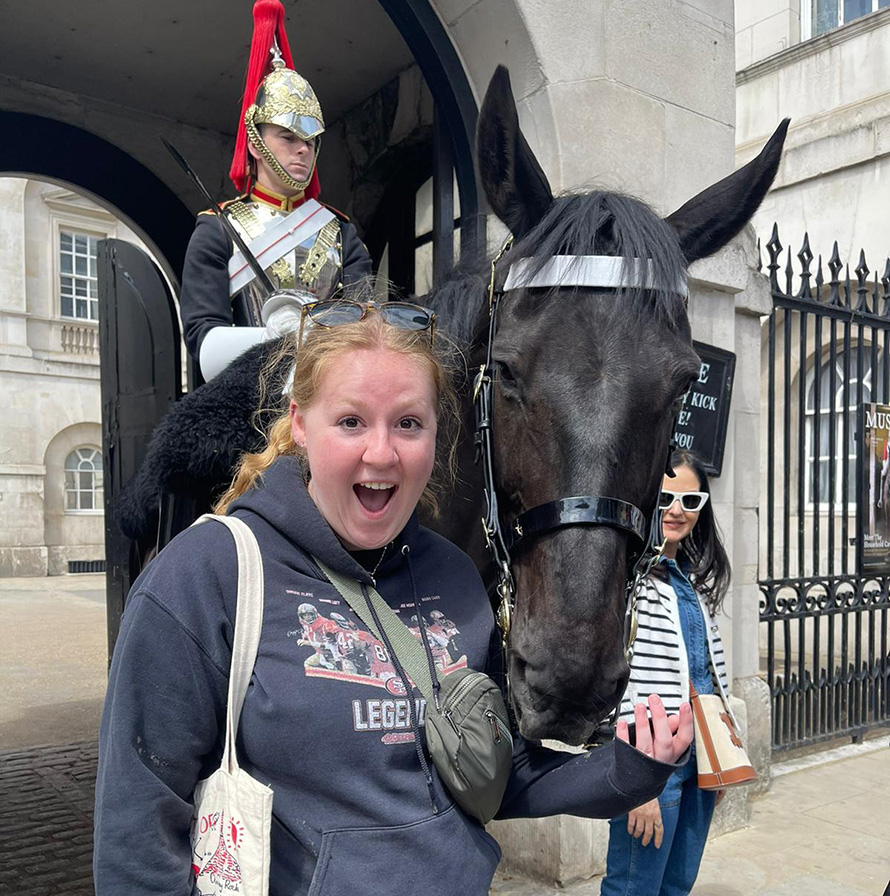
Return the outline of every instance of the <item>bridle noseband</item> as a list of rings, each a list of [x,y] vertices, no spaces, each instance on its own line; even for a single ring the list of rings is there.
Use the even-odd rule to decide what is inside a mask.
[[[505,292],[520,288],[552,288],[558,286],[582,286],[606,288],[655,287],[651,261],[637,259],[628,267],[621,258],[609,256],[554,256],[541,266],[530,259],[521,259],[512,265],[502,289],[495,289],[496,267],[513,243],[510,236],[492,261],[488,292],[489,310],[489,329],[485,362],[478,370],[474,383],[475,437],[476,462],[482,465],[485,506],[482,524],[487,546],[492,553],[497,570],[497,588],[499,600],[497,619],[505,652],[514,609],[515,587],[511,569],[511,554],[542,534],[567,526],[586,525],[606,526],[628,532],[635,540],[636,549],[630,556],[625,594],[624,649],[626,662],[631,662],[637,626],[635,603],[644,579],[661,555],[661,514],[655,499],[653,513],[649,518],[636,506],[619,498],[596,496],[578,496],[562,498],[539,505],[523,512],[507,527],[501,525],[494,472],[492,419],[493,397],[492,356],[499,300]],[[670,290],[686,295],[686,284],[671,285]],[[667,470],[670,466],[672,444],[668,447]],[[617,706],[612,721],[617,718]]]

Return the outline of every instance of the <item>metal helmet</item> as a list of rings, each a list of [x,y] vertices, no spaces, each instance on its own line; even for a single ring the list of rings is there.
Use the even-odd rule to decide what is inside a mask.
[[[311,181],[317,161],[320,137],[325,129],[322,111],[316,95],[308,81],[295,71],[287,67],[275,42],[270,52],[273,58],[272,70],[263,80],[258,89],[255,101],[245,112],[244,122],[249,142],[256,148],[278,177],[287,185],[304,192]],[[316,140],[316,149],[312,169],[305,181],[297,181],[280,164],[262,138],[258,127],[263,124],[277,125],[287,129],[305,141]]]
[[[308,621],[311,623],[316,621],[318,617],[318,611],[314,605],[308,603],[304,603],[298,606],[298,616],[301,620],[305,617],[309,617]]]
[[[444,612],[437,610],[432,610],[430,613],[430,618],[435,620],[438,622],[445,619]]]

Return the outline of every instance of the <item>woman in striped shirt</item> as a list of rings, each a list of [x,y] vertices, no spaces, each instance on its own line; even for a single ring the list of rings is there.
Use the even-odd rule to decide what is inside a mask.
[[[700,693],[721,693],[726,703],[728,690],[724,652],[715,616],[722,604],[730,579],[730,566],[712,510],[707,478],[699,460],[688,451],[675,451],[670,461],[676,475],[664,478],[661,499],[665,545],[662,561],[650,574],[637,600],[638,628],[628,687],[622,702],[619,729],[633,723],[634,705],[645,701],[650,694],[661,695],[668,713],[677,713],[681,703],[688,701],[690,681]],[[684,896],[690,892],[696,878],[713,812],[724,793],[699,790],[694,756],[671,776],[660,797],[611,821],[607,873],[601,885],[601,896]]]

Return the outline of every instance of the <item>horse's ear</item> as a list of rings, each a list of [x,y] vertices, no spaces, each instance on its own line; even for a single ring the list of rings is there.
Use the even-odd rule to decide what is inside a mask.
[[[742,228],[756,211],[770,187],[777,172],[790,119],[785,118],[757,157],[740,169],[697,195],[672,214],[666,220],[678,233],[680,245],[688,263],[709,256],[727,244]]]
[[[519,128],[518,115],[507,69],[498,65],[487,90],[480,113],[477,129],[477,155],[482,183],[491,208],[516,238],[520,238],[538,222],[554,201],[548,180]]]

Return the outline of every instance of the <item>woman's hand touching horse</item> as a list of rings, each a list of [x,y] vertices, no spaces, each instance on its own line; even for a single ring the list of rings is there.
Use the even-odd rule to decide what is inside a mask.
[[[635,748],[658,761],[669,763],[676,763],[689,747],[693,738],[693,721],[691,708],[688,703],[681,704],[679,715],[667,715],[660,697],[653,694],[648,697],[648,708],[651,715],[651,726],[648,719],[646,705],[640,703],[635,706]],[[626,721],[619,721],[616,730],[616,736],[625,742],[630,743],[629,727]]]

